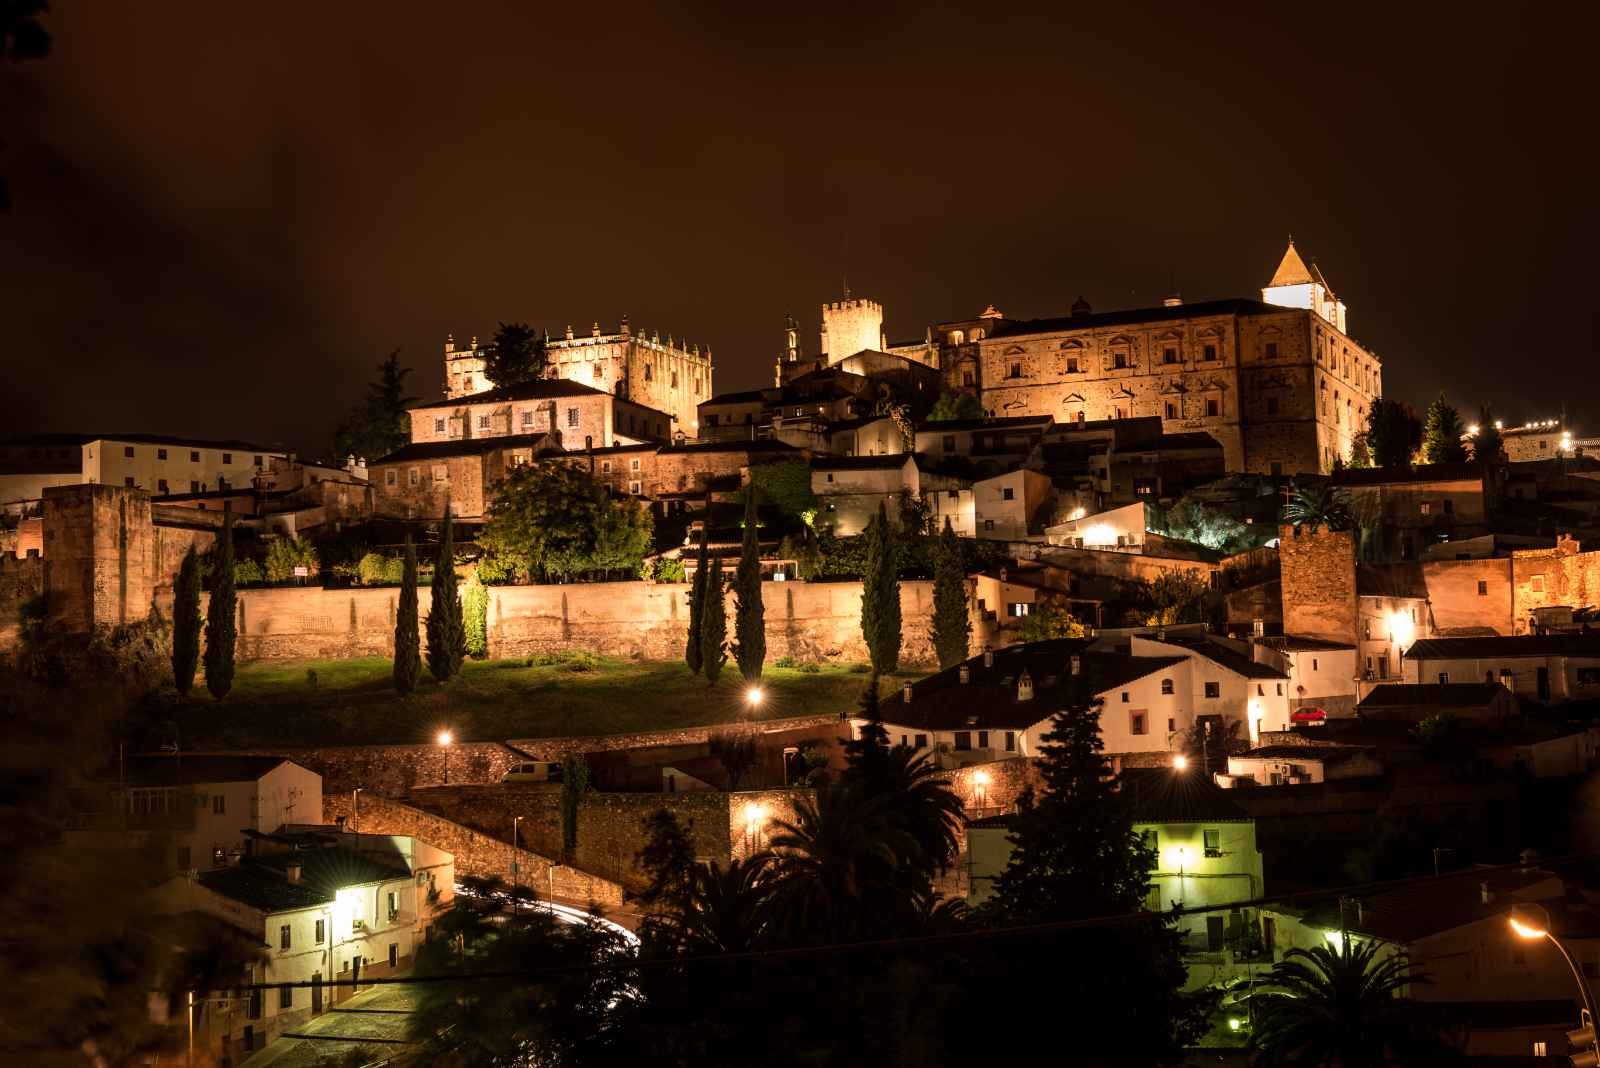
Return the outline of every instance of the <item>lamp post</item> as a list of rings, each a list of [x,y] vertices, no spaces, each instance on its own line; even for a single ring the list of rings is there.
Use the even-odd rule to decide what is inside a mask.
[[[1550,929],[1549,914],[1543,906],[1535,904],[1517,904],[1508,915],[1509,926],[1518,937],[1527,940],[1547,939],[1561,954],[1569,967],[1583,1000],[1581,1027],[1568,1033],[1569,1044],[1582,1048],[1578,1053],[1571,1055],[1570,1061],[1574,1068],[1600,1068],[1600,1040],[1596,1037],[1595,1024],[1597,1016],[1594,996],[1578,964],[1562,941],[1557,938]]]
[[[516,891],[519,868],[518,853],[518,831],[520,822],[524,817],[516,814],[513,818],[512,848],[510,868],[511,884],[513,907],[513,914],[517,911],[519,903],[519,896]]]
[[[989,773],[980,769],[974,774],[973,779],[978,812],[981,814],[986,807],[987,791],[991,781]]]
[[[448,729],[441,729],[436,736],[436,742],[444,751],[443,777],[444,785],[448,785],[449,781],[450,759],[450,747],[453,741],[452,732]]]

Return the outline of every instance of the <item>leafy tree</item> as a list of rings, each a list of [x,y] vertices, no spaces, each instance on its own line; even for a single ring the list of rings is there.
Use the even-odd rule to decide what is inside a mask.
[[[394,642],[393,679],[396,690],[402,694],[411,694],[421,681],[422,661],[420,649],[417,561],[415,547],[409,532],[407,532],[402,561],[401,587],[396,612]]]
[[[1408,404],[1385,398],[1375,399],[1369,411],[1366,438],[1374,467],[1391,468],[1408,466],[1421,443],[1422,425],[1414,411]]]
[[[396,585],[402,582],[404,563],[401,558],[388,556],[375,552],[368,552],[361,557],[356,567],[356,574],[363,585]]]
[[[233,538],[232,534],[233,522],[231,506],[226,504],[222,527],[217,538],[212,583],[205,631],[206,637],[204,657],[207,689],[220,701],[231,689],[233,679],[237,628],[237,599],[234,582]]]
[[[1218,725],[1209,720],[1198,720],[1180,735],[1179,741],[1180,749],[1198,768],[1207,769],[1208,773],[1227,771],[1227,757],[1243,755],[1251,746],[1242,721],[1237,719],[1227,719]]]
[[[334,448],[336,463],[349,456],[377,459],[406,445],[410,440],[411,423],[408,408],[418,397],[407,394],[405,380],[412,370],[399,365],[398,348],[377,366],[377,377],[367,385],[367,396],[348,413],[335,429]]]
[[[685,650],[685,662],[692,674],[699,674],[703,663],[703,631],[702,616],[704,608],[705,586],[709,573],[709,561],[707,549],[707,533],[702,525],[696,573],[689,592],[688,623]]]
[[[725,586],[720,556],[713,555],[706,567],[702,591],[702,603],[700,617],[701,639],[701,669],[710,685],[715,686],[723,665],[727,660]]]
[[[1366,430],[1364,430],[1353,436],[1350,454],[1347,465],[1351,469],[1365,469],[1374,467]]]
[[[1101,703],[1079,675],[1045,737],[1037,767],[1045,792],[1024,791],[1012,820],[1010,863],[995,881],[994,915],[1005,924],[1044,924],[1143,911],[1156,853],[1134,831],[1129,794],[1111,774],[1099,730]],[[995,965],[1025,975],[1055,959],[1095,959],[1100,969],[1095,990],[1086,990],[1069,1008],[1044,991],[1024,991],[1016,996],[1013,1009],[1026,1015],[1054,1005],[1060,1027],[1096,1026],[1119,1036],[1119,1063],[1163,1063],[1177,1060],[1183,1049],[1204,1028],[1209,999],[1185,997],[1181,992],[1187,977],[1178,935],[1168,920],[1155,916],[1137,922],[1064,931],[1006,945]],[[1123,998],[1124,990],[1139,990],[1138,999]]]
[[[803,520],[808,524],[812,522],[820,504],[812,488],[810,464],[802,460],[784,460],[774,462],[754,464],[749,469],[749,484],[732,497],[733,502],[743,506],[752,489],[757,493],[761,502],[776,506],[783,515]]]
[[[1209,589],[1207,584],[1188,571],[1166,571],[1152,581],[1139,586],[1137,594],[1138,615],[1146,626],[1163,626],[1204,621],[1205,599]]]
[[[453,522],[448,507],[441,527],[440,544],[430,589],[430,609],[426,625],[428,669],[437,681],[444,682],[460,673],[465,653],[466,640],[462,608],[455,569],[453,542]]]
[[[1424,462],[1430,464],[1460,462],[1466,460],[1466,449],[1462,439],[1464,431],[1457,409],[1448,403],[1442,392],[1427,411],[1422,440],[1422,454]]]
[[[889,674],[897,670],[901,643],[900,589],[893,534],[884,506],[880,504],[877,516],[872,520],[867,532],[868,556],[863,584],[861,625],[873,670],[880,674]]]
[[[590,776],[586,755],[581,752],[572,752],[561,761],[562,775],[562,785],[560,797],[561,826],[564,855],[570,858],[577,848],[579,808],[584,794],[588,789]]]
[[[662,583],[681,583],[685,581],[686,575],[686,570],[683,560],[679,558],[662,557],[655,561],[652,576],[654,581]]]
[[[1480,410],[1478,429],[1472,440],[1473,450],[1472,458],[1480,464],[1486,466],[1498,463],[1503,459],[1503,435],[1496,422],[1492,408],[1485,404]]]
[[[184,555],[174,586],[174,597],[171,656],[174,684],[179,694],[187,695],[191,688],[199,661],[202,618],[200,606],[201,583],[200,562],[192,544]]]
[[[931,423],[981,419],[985,414],[983,407],[978,398],[968,393],[953,393],[945,391],[938,399],[929,411],[927,421]]]
[[[1159,533],[1220,551],[1231,553],[1255,547],[1273,535],[1264,528],[1259,530],[1230,511],[1215,507],[1197,499],[1186,496],[1178,501],[1161,516]]]
[[[735,629],[734,655],[742,676],[750,684],[760,680],[766,651],[757,505],[759,491],[752,490],[746,497],[741,554],[734,581],[736,618]]]
[[[273,538],[267,545],[264,574],[267,580],[273,582],[287,582],[295,577],[296,568],[303,567],[312,575],[318,574],[319,564],[316,549],[311,543],[292,536]]]
[[[943,530],[934,549],[934,607],[932,635],[941,668],[948,668],[965,660],[969,652],[971,625],[965,572],[961,565],[959,540],[955,534],[950,519],[946,517]]]
[[[1321,481],[1312,483],[1294,483],[1280,514],[1280,522],[1298,527],[1306,526],[1323,527],[1332,531],[1348,531],[1356,524],[1348,490]]]
[[[619,1063],[609,1049],[622,1032],[618,1022],[627,1019],[637,996],[627,969],[634,952],[624,936],[597,922],[571,924],[546,909],[505,909],[511,888],[498,879],[462,878],[470,893],[456,894],[452,908],[437,920],[434,936],[418,948],[415,974],[434,980],[417,985],[417,1003],[408,1023],[419,1063],[447,1064],[461,1068],[491,1068],[530,1064],[560,1068],[595,1063]],[[514,974],[526,971],[536,965],[542,973],[513,981],[449,980],[486,973]]]
[[[1400,995],[1407,986],[1429,983],[1428,977],[1416,971],[1383,943],[1346,937],[1337,948],[1290,949],[1264,980],[1266,987],[1286,995],[1263,999],[1262,1015],[1251,1038],[1268,1065],[1342,1066],[1369,1065],[1433,1065],[1448,1057],[1448,1050],[1437,1036],[1421,1025],[1410,1001]]]
[[[488,599],[487,589],[474,572],[465,583],[462,599],[466,655],[479,659],[488,656],[487,635],[487,621]]]
[[[528,575],[538,581],[568,578],[595,570],[622,571],[637,577],[642,561],[650,549],[653,526],[650,514],[637,500],[615,501],[607,494],[605,486],[568,461],[556,459],[517,466],[498,483],[486,522],[476,540],[498,567]]]
[[[708,737],[708,752],[718,759],[728,777],[730,791],[736,791],[745,774],[756,764],[758,753],[758,735],[752,727],[740,726],[714,731]]]
[[[687,874],[696,864],[694,848],[688,831],[673,812],[663,807],[645,818],[646,843],[636,856],[637,867],[648,876],[648,886],[638,894],[639,903],[648,910],[664,905],[681,905],[688,895]]]
[[[1087,633],[1086,627],[1073,614],[1065,602],[1055,597],[1047,597],[1036,603],[1029,615],[1023,617],[1020,634],[1023,642],[1031,642],[1065,638],[1084,638]]]
[[[863,722],[857,735],[843,740],[843,747],[847,768],[857,772],[864,778],[870,778],[890,748],[888,734],[882,723],[879,693],[879,676],[873,672],[864,686],[859,700],[857,715]]]
[[[525,323],[507,323],[501,322],[485,359],[485,377],[496,387],[513,385],[541,377],[545,369],[547,356],[544,336]]]

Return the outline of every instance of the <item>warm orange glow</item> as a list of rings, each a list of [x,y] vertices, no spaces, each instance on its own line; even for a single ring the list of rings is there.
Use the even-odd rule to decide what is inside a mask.
[[[764,698],[763,690],[758,686],[752,686],[745,692],[745,699],[748,704],[753,707],[759,706],[762,702]]]
[[[448,746],[452,744],[453,740],[453,736],[450,730],[446,729],[439,731],[436,737],[436,742],[441,746]]]
[[[1546,937],[1548,932],[1540,928],[1531,926],[1514,916],[1509,919],[1509,925],[1518,936],[1524,939],[1532,940]]]
[[[1174,758],[1173,765],[1176,770],[1185,770],[1188,766],[1188,758],[1181,753]]]
[[[979,771],[974,774],[974,781],[977,786],[981,788],[986,787],[991,783],[991,776],[985,771]]]
[[[762,805],[753,802],[745,804],[744,813],[747,829],[747,833],[754,834],[766,818],[766,810]]]

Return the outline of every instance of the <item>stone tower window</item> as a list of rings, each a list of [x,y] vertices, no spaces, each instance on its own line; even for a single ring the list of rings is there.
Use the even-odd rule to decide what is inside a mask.
[[[1178,361],[1178,350],[1174,347],[1166,347],[1163,351],[1163,364],[1176,364]]]
[[[1216,360],[1217,356],[1217,346],[1214,344],[1206,344],[1203,349],[1203,358],[1208,361]]]
[[[676,371],[671,372],[670,384],[670,388],[675,389],[678,387],[678,376]]]
[[[1278,356],[1278,342],[1274,341],[1270,341],[1265,343],[1265,357],[1268,359],[1276,359]]]
[[[1277,397],[1268,397],[1266,404],[1267,414],[1272,415],[1278,414],[1279,406]]]
[[[1113,367],[1116,369],[1125,369],[1128,365],[1128,359],[1126,354],[1120,352],[1113,355]]]
[[[1077,357],[1068,357],[1066,363],[1066,373],[1079,373],[1079,361]]]
[[[1008,378],[1018,378],[1022,377],[1022,365],[1020,361],[1013,361],[1010,365],[1008,373]]]
[[[1167,419],[1178,419],[1177,405],[1172,402],[1167,402],[1165,406],[1166,416]]]
[[[1206,400],[1206,413],[1208,416],[1215,417],[1220,415],[1220,399],[1211,398]]]

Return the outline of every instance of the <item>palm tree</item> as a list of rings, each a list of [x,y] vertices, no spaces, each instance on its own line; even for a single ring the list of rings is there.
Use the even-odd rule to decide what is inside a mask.
[[[766,912],[769,854],[762,853],[750,858],[735,858],[725,869],[717,861],[690,866],[682,899],[661,914],[646,918],[653,944],[669,946],[678,953],[690,955],[746,952],[760,947],[768,927]]]
[[[870,776],[853,785],[847,775],[843,781],[846,786],[855,785],[865,796],[882,800],[877,810],[887,826],[903,835],[916,851],[901,858],[907,863],[920,867],[930,876],[943,871],[957,851],[958,829],[964,817],[962,802],[926,754],[919,754],[908,746],[898,745],[886,751],[870,768]]]
[[[1407,986],[1429,982],[1395,951],[1379,959],[1379,952],[1392,948],[1375,941],[1358,941],[1346,935],[1337,949],[1329,946],[1291,950],[1273,967],[1264,984],[1270,993],[1251,1043],[1263,1054],[1263,1064],[1335,1068],[1363,1068],[1395,1064],[1436,1064],[1447,1051],[1437,1036],[1419,1027],[1410,1001],[1401,994]]]
[[[1349,530],[1355,525],[1349,492],[1325,483],[1305,484],[1292,484],[1288,499],[1281,511],[1280,522],[1295,526],[1321,526],[1333,531]]]

